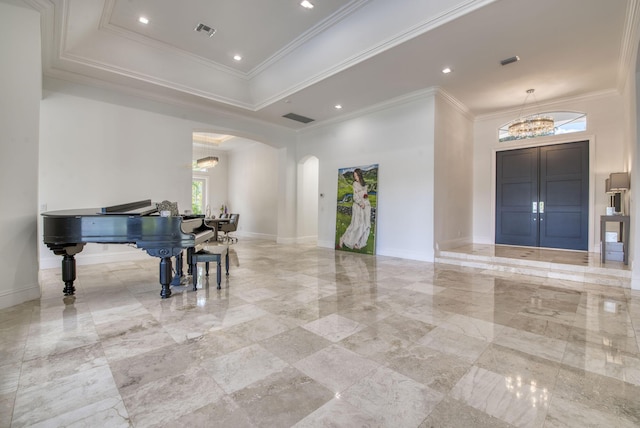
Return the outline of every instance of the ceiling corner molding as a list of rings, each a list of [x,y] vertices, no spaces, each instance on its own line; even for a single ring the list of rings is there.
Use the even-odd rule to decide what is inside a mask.
[[[262,100],[254,100],[256,104],[256,109],[261,109],[292,95],[293,94],[352,67],[385,51],[393,48],[401,44],[470,12],[499,0],[466,0],[457,5],[427,19],[386,39],[374,46],[356,53],[342,61],[332,66],[320,71],[297,83]]]
[[[100,61],[90,60],[85,57],[77,56],[66,51],[60,58],[61,59],[84,66],[125,77],[143,81],[155,85],[179,91],[213,101],[222,103],[247,110],[254,111],[254,106],[249,103],[244,103],[237,100],[215,94],[188,86],[166,80],[146,74],[110,65]]]
[[[439,87],[437,90],[438,95],[446,102],[459,112],[461,114],[470,120],[473,121],[475,117],[469,108],[445,90]]]
[[[266,135],[278,135],[282,141],[287,139],[290,135],[292,139],[295,131],[284,126],[233,112],[228,109],[190,101],[186,99],[161,94],[154,91],[148,91],[133,87],[126,87],[118,83],[111,82],[83,75],[78,75],[70,78],[71,72],[59,72],[57,76],[55,72],[43,79],[43,85],[46,89],[50,82],[60,81],[68,83],[70,88],[91,88],[102,93],[106,91],[109,95],[118,94],[167,106],[180,108],[179,118],[205,123],[208,121],[200,117],[194,117],[187,111],[195,111],[203,114],[210,119],[216,118],[210,123],[218,132],[240,136],[258,141],[264,140]],[[261,135],[255,131],[248,131],[241,126],[236,128],[221,125],[220,118],[228,119],[231,123],[239,123],[252,124],[260,129]],[[85,95],[79,95],[72,90],[61,91],[74,96],[88,97]],[[140,109],[157,112],[156,110],[150,110],[145,106],[136,106]],[[100,95],[97,99],[104,103],[105,95]],[[173,115],[163,110],[160,114]],[[278,139],[274,137],[273,145]],[[253,125],[248,127],[253,130]]]
[[[224,65],[185,51],[164,43],[160,42],[139,34],[131,32],[106,22],[108,23],[101,24],[101,30],[114,35],[125,38],[140,44],[140,45],[172,53],[176,55],[198,63],[207,67],[214,71],[228,74],[236,78],[244,80],[249,80],[249,75]]]
[[[282,59],[291,52],[302,46],[314,37],[339,22],[365,5],[369,0],[354,0],[337,11],[332,15],[320,22],[284,47],[262,63],[257,66],[248,73],[249,78],[254,78],[275,63]]]
[[[616,89],[609,89],[611,90],[606,90],[588,93],[577,96],[560,98],[539,103],[536,106],[538,111],[551,110],[559,108],[564,109],[566,108],[562,105],[567,103],[584,102],[593,101],[602,98],[614,96],[619,96],[622,94]],[[511,115],[515,117],[522,112],[522,106],[515,106],[511,108],[482,115],[475,116],[475,120],[479,121],[484,120],[488,120],[501,118],[507,115]]]
[[[38,11],[42,13],[43,12],[49,9],[53,9],[54,5],[52,1],[50,0],[22,0],[23,3]]]
[[[117,0],[105,0],[105,5],[102,11],[99,23],[98,29],[102,29],[103,28],[107,25],[109,24],[109,19],[113,12],[115,5],[115,1]]]
[[[136,80],[185,93],[246,110],[255,111],[255,107],[250,100],[240,95],[236,97],[216,93],[203,86],[191,85],[186,82],[180,82],[130,67],[126,63],[115,64],[75,52],[71,45],[83,41],[70,39],[68,28],[71,11],[70,0],[28,0],[39,8],[41,16],[43,52],[42,59],[44,74],[58,77],[65,72],[71,78],[86,74],[81,67]],[[107,21],[114,6],[114,0],[105,0],[105,7],[96,7],[92,9],[92,17],[98,25],[85,27],[90,34],[108,42],[124,37],[134,41],[139,50],[157,49],[157,52],[168,52],[172,57],[174,63],[182,61],[187,64],[200,66],[201,74],[219,73],[248,84],[246,75],[219,65],[192,54],[187,54],[175,48],[158,43],[150,43],[148,38],[141,36],[133,38],[129,32],[110,25]]]
[[[627,80],[629,70],[634,69],[632,75],[639,70],[635,70],[636,66],[638,46],[640,42],[640,33],[638,29],[640,26],[640,9],[639,0],[629,0],[623,32],[623,37],[618,69],[618,89],[622,91]]]
[[[43,45],[41,48],[41,59],[43,68],[50,68],[53,60],[51,53],[55,51],[56,42],[55,37],[55,4],[50,0],[22,0],[22,2],[40,13],[41,33],[41,44]],[[48,48],[43,47],[46,44]]]
[[[105,0],[105,6],[101,15],[98,29],[110,34],[133,41],[143,46],[150,47],[159,50],[170,52],[173,54],[187,59],[196,62],[217,72],[226,73],[236,78],[244,80],[249,80],[249,75],[224,65],[185,51],[168,44],[160,42],[140,34],[119,27],[110,23],[110,19],[115,5],[115,0]]]

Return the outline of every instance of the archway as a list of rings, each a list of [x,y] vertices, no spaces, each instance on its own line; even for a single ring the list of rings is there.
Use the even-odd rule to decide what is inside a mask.
[[[193,137],[193,161],[192,186],[195,190],[197,184],[206,183],[206,194],[203,204],[205,213],[208,204],[211,214],[217,217],[225,210],[229,213],[241,214],[236,235],[276,240],[278,232],[279,171],[280,167],[279,150],[259,141],[229,133],[221,134],[210,131],[196,130],[193,135],[204,135],[215,141],[203,146],[203,142]],[[218,161],[206,168],[199,168],[199,160],[205,161],[213,157]]]

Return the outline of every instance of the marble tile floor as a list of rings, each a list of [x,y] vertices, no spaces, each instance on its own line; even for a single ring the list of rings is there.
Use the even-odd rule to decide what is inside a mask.
[[[525,427],[636,427],[640,425],[640,293],[627,289],[524,276],[494,276],[490,272],[380,256],[368,256],[305,245],[284,245],[245,237],[231,247],[231,274],[216,291],[214,276],[199,281],[203,288],[174,287],[172,298],[160,300],[157,259],[78,267],[77,296],[63,298],[59,269],[41,271],[42,298],[0,311],[0,427]]]
[[[530,247],[522,247],[506,245],[476,244],[466,244],[450,250],[449,251],[463,254],[505,258],[533,262],[545,262],[587,267],[603,267],[616,270],[630,270],[629,266],[625,265],[621,262],[609,261],[602,263],[601,258],[599,253],[595,253],[583,251],[564,250]]]
[[[484,244],[467,244],[455,248],[439,251],[435,263],[452,265],[492,271],[496,274],[500,272],[507,274],[518,274],[602,285],[630,288],[631,284],[631,272],[630,267],[622,262],[612,261],[601,262],[599,253],[580,251]]]

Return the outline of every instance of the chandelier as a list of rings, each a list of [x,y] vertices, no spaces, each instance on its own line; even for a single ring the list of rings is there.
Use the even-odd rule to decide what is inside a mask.
[[[196,162],[196,166],[199,168],[203,168],[205,169],[214,167],[218,164],[219,160],[219,158],[214,156],[206,156],[206,157],[198,159]]]
[[[193,162],[193,168],[198,169],[209,169],[215,167],[219,162],[219,157],[215,155],[215,149],[222,143],[234,137],[229,135],[216,134],[208,132],[193,132],[192,137],[195,162]]]
[[[508,127],[508,131],[509,135],[517,139],[529,138],[549,134],[553,132],[555,126],[553,117],[536,114],[535,115],[524,117],[520,114],[520,118],[512,122]],[[524,110],[528,97],[534,93],[535,89],[528,89],[524,102],[521,109],[521,113]]]

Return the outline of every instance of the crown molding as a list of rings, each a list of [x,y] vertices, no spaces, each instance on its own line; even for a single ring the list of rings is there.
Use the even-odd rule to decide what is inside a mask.
[[[115,66],[99,61],[95,61],[69,53],[64,53],[60,59],[93,68],[125,77],[144,81],[148,83],[193,95],[209,100],[252,111],[255,111],[253,104],[241,102],[233,98],[221,96],[186,85],[162,79],[158,77],[138,72],[134,70]]]
[[[475,117],[469,108],[445,90],[441,88],[438,88],[437,94],[446,102],[462,115],[469,120],[473,121]]]
[[[105,6],[100,18],[98,29],[135,42],[147,47],[172,53],[174,55],[180,56],[210,68],[214,71],[228,74],[238,79],[249,80],[248,74],[216,62],[207,59],[198,55],[196,55],[149,37],[133,32],[111,24],[109,21],[115,4],[115,0],[105,0]]]
[[[578,102],[592,101],[602,98],[614,96],[620,96],[620,92],[616,89],[607,90],[594,92],[577,96],[560,98],[537,104],[535,110],[535,111],[528,112],[531,108],[526,109],[528,114],[531,113],[542,112],[546,109],[553,109],[569,102],[573,103]],[[517,115],[522,112],[521,106],[477,116],[475,118],[476,121],[490,120],[502,118],[503,116],[513,114]]]
[[[335,25],[370,1],[371,0],[354,0],[349,3],[327,18],[308,30],[300,36],[288,44],[262,63],[252,69],[247,75],[251,80],[274,64],[282,59],[292,52],[299,48],[324,31]]]
[[[334,125],[338,123],[344,122],[363,116],[386,110],[416,101],[425,99],[436,96],[440,90],[436,87],[431,87],[429,88],[413,92],[380,103],[333,118],[322,121],[306,126],[305,128],[296,130],[297,134],[303,134],[307,131],[318,128]]]
[[[384,40],[380,43],[374,46],[356,53],[342,61],[332,66],[320,71],[306,79],[303,80],[256,103],[255,109],[261,109],[290,96],[304,89],[332,76],[348,69],[387,50],[391,49],[405,42],[466,14],[500,0],[467,0],[457,5],[445,10],[418,23]]]
[[[205,129],[198,128],[199,132],[213,132],[223,134],[227,134],[262,142],[276,148],[282,147],[277,143],[289,144],[294,137],[295,131],[287,127],[257,118],[248,117],[240,113],[236,113],[225,108],[193,102],[170,95],[164,95],[156,92],[123,85],[79,74],[75,75],[67,71],[46,76],[43,82],[43,89],[52,92],[59,92],[83,98],[93,99],[106,103],[117,104],[202,123],[210,123],[212,127]],[[203,113],[205,117],[195,117],[187,112]],[[246,129],[258,128],[262,130],[259,135]],[[128,98],[135,100],[134,105],[121,102]],[[238,123],[238,126],[221,125],[222,122]],[[150,102],[155,104],[141,106],[140,102],[145,103]],[[57,81],[69,86],[61,88]],[[277,134],[280,137],[269,137]]]
[[[618,89],[621,93],[629,76],[628,70],[636,68],[635,63],[637,56],[639,40],[640,14],[640,6],[638,0],[629,0],[623,32],[623,38],[620,53],[618,72]]]

